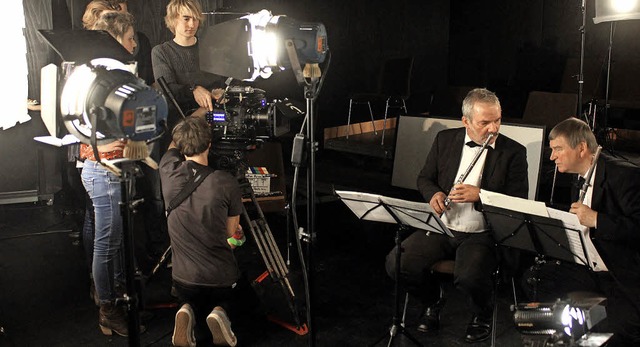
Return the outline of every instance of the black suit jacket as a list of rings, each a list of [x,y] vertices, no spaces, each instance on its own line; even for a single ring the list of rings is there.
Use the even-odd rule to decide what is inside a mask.
[[[503,135],[499,135],[496,140],[495,149],[487,148],[487,155],[482,175],[481,188],[487,190],[527,199],[528,189],[528,178],[526,154],[526,148],[517,142]],[[427,203],[435,193],[442,191],[446,194],[450,191],[455,180],[462,154],[466,129],[462,128],[444,130],[438,133],[422,169],[417,178],[417,187]]]
[[[590,235],[594,245],[600,254],[611,273],[633,298],[636,305],[640,306],[640,168],[626,161],[614,158],[603,153],[599,158],[594,181],[591,205],[592,209],[598,212],[597,223],[597,228],[592,228]]]

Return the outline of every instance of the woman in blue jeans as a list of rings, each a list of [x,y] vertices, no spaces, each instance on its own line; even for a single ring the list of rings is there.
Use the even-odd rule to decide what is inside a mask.
[[[95,235],[93,245],[93,255],[92,268],[93,278],[100,307],[99,324],[103,334],[110,335],[114,332],[122,336],[127,336],[128,332],[126,316],[123,308],[115,306],[116,292],[116,284],[124,285],[124,278],[121,259],[123,243],[122,236],[122,218],[120,208],[121,196],[121,184],[118,176],[96,161],[93,151],[90,146],[82,144],[80,152],[81,157],[85,158],[81,175],[82,182],[93,204],[95,221]],[[100,160],[121,158],[125,141],[117,140],[98,147]]]

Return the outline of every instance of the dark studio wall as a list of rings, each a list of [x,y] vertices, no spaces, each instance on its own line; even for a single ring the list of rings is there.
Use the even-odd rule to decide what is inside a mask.
[[[446,102],[451,115],[459,109],[459,103],[443,95],[458,87],[485,86],[497,92],[503,102],[504,116],[521,119],[528,94],[532,90],[576,93],[580,51],[581,0],[539,0],[523,1],[501,0],[443,0],[421,1],[400,0],[393,2],[378,0],[204,0],[205,11],[221,10],[239,13],[256,12],[263,8],[301,21],[320,22],[326,26],[331,54],[331,61],[322,90],[316,102],[319,132],[323,128],[346,124],[349,96],[353,92],[374,91],[378,84],[378,71],[386,57],[409,55],[415,58],[411,80],[410,114],[416,114],[432,111],[433,104]],[[50,62],[57,63],[59,59],[38,36],[36,29],[81,28],[80,19],[88,0],[24,0],[29,71],[29,96],[39,99],[39,69]],[[615,23],[609,99],[636,106],[640,96],[640,64],[640,40],[636,39],[640,21],[623,21]],[[594,0],[588,0],[584,76],[584,100],[604,99],[610,23],[593,24]],[[165,27],[163,18],[168,0],[129,0],[129,7],[137,21],[137,29],[148,36],[153,46],[171,38],[172,34]],[[268,99],[297,99],[304,105],[303,88],[298,86],[292,73],[284,70],[268,79],[255,81],[255,86],[266,90]],[[32,134],[43,129],[35,116],[33,121],[19,126],[28,128]],[[207,15],[207,25],[230,19],[232,15],[221,16]],[[356,112],[354,121],[366,121],[366,112]],[[381,118],[383,103],[376,105],[377,114]],[[28,139],[28,147],[36,146]]]
[[[333,126],[345,123],[349,93],[375,90],[378,82],[378,71],[386,56],[411,55],[415,57],[411,85],[410,112],[417,113],[428,111],[432,93],[455,86],[485,86],[497,91],[503,100],[508,117],[520,118],[529,91],[577,92],[577,80],[571,76],[578,74],[580,50],[581,1],[534,0],[530,1],[486,0],[384,1],[379,0],[323,1],[299,0],[207,0],[202,2],[206,12],[220,10],[239,13],[256,12],[265,7],[275,14],[283,14],[300,21],[321,22],[326,26],[331,54],[331,63],[317,103],[321,126]],[[611,78],[611,98],[633,100],[640,94],[635,86],[639,70],[634,63],[640,55],[640,42],[632,37],[640,27],[640,21],[623,21],[616,23]],[[585,100],[604,97],[609,23],[593,24],[594,0],[587,3],[584,85]],[[129,7],[137,21],[137,30],[145,32],[153,46],[173,37],[164,25],[163,18],[168,0],[129,0]],[[46,25],[47,16],[53,16],[53,25],[80,27],[80,18],[88,0],[52,0],[53,11],[44,10],[35,18],[37,25]],[[303,100],[302,88],[298,86],[292,73],[287,70],[254,84],[266,90],[269,98],[290,98]],[[213,24],[235,16],[207,15],[208,23]],[[27,3],[50,3],[45,1]]]
[[[502,99],[506,117],[521,118],[528,93],[533,90],[553,92],[577,93],[581,43],[580,29],[582,24],[581,0],[559,1],[549,0],[516,1],[502,0],[452,0],[451,4],[449,86],[486,86],[496,91]],[[635,38],[640,27],[640,20],[615,22],[611,74],[610,99],[634,104],[640,97],[640,89],[636,82],[640,76],[640,70],[636,62],[640,59],[640,42]],[[605,96],[608,47],[610,23],[593,24],[595,9],[594,0],[587,0],[586,7],[584,77],[583,100],[588,101],[593,98],[603,100]]]
[[[374,91],[378,83],[378,70],[386,57],[412,54],[415,58],[412,86],[417,95],[424,93],[424,100],[416,100],[417,108],[427,109],[429,100],[428,92],[438,85],[446,84],[449,0],[425,1],[398,1],[394,3],[378,0],[369,1],[363,0],[344,1],[336,0],[318,1],[300,0],[245,1],[239,0],[207,0],[202,2],[205,12],[217,10],[239,13],[254,13],[266,8],[276,15],[285,15],[303,22],[322,22],[328,31],[328,41],[331,52],[331,63],[320,95],[317,101],[320,128],[346,123],[349,93],[356,91]],[[129,0],[129,10],[136,18],[138,30],[146,33],[153,46],[173,37],[165,27],[163,18],[168,0]],[[303,88],[298,85],[292,72],[284,71],[273,76],[267,80],[258,79],[254,85],[266,90],[268,99],[298,99],[304,104]],[[89,0],[66,0],[74,28],[80,28],[82,12]],[[209,25],[239,16],[227,15],[206,15],[207,22],[201,25]]]

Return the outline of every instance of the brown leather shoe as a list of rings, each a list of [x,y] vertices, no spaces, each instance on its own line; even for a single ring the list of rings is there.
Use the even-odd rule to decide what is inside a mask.
[[[99,325],[101,330],[104,335],[112,335],[114,331],[118,335],[126,337],[128,336],[128,326],[127,319],[124,312],[121,308],[116,306],[112,303],[108,303],[106,304],[101,304],[99,314]]]
[[[115,332],[116,334],[124,337],[128,337],[128,319],[126,310],[122,307],[117,306],[112,303],[100,305],[99,318],[99,325],[101,330],[104,335],[111,335]],[[146,330],[144,325],[140,325],[139,332],[143,334]]]

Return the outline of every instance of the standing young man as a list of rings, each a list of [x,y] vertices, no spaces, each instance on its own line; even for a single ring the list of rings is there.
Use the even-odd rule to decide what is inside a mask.
[[[166,27],[175,35],[173,39],[156,46],[152,50],[152,62],[155,79],[163,77],[185,115],[192,113],[200,115],[213,110],[214,101],[222,96],[224,84],[224,77],[205,72],[200,70],[198,39],[196,35],[203,17],[201,4],[196,0],[171,0],[167,6],[167,12],[165,18]],[[169,126],[175,125],[176,118],[169,114]]]

